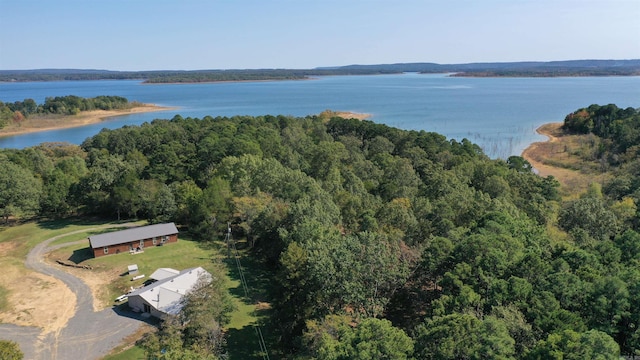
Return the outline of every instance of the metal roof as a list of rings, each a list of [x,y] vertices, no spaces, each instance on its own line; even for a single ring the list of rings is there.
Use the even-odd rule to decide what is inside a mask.
[[[89,240],[92,248],[97,248],[142,240],[165,235],[177,234],[178,231],[174,223],[165,223],[163,224],[158,224],[133,228],[107,233],[90,236]]]
[[[164,313],[171,314],[176,314],[182,309],[182,297],[197,285],[199,281],[211,282],[211,275],[201,267],[197,267],[184,270],[174,276],[166,278],[134,291],[128,294],[128,297],[139,296],[156,309]]]
[[[174,276],[180,273],[180,271],[170,268],[160,268],[150,275],[151,280],[152,279],[158,281]]]

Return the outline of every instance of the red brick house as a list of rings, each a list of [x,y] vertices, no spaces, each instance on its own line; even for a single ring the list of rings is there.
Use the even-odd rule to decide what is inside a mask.
[[[174,223],[165,223],[139,227],[118,231],[90,236],[89,238],[90,246],[95,257],[126,252],[142,251],[145,247],[160,246],[169,243],[177,242],[178,238],[178,231]]]

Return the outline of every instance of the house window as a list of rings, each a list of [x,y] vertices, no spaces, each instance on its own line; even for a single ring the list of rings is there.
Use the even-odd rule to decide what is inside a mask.
[[[148,313],[152,312],[151,311],[151,309],[150,305],[146,304],[143,304],[143,312]]]
[[[109,250],[109,249],[106,245],[103,250],[104,252],[104,254],[108,254]]]
[[[164,243],[168,241],[168,236],[166,235],[162,237],[162,243]]]
[[[144,247],[144,239],[140,239],[139,243],[139,247],[142,248]]]
[[[153,245],[156,245],[157,243],[157,237],[153,237],[152,241]]]

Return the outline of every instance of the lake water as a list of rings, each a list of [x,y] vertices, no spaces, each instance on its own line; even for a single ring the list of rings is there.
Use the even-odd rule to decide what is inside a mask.
[[[177,114],[187,117],[250,115],[283,115],[302,116],[317,114],[326,109],[370,113],[372,121],[404,129],[433,131],[458,140],[466,138],[479,145],[493,158],[519,155],[531,142],[544,140],[534,129],[547,122],[561,122],[568,113],[591,104],[615,104],[621,107],[640,107],[640,77],[502,78],[465,78],[442,75],[412,74],[323,77],[306,81],[291,81],[147,85],[137,81],[81,81],[14,83],[0,83],[0,101],[11,102],[32,98],[38,103],[43,103],[46,97],[72,95],[91,97],[102,95],[120,95],[130,100],[179,108],[175,110],[123,116],[93,125],[0,138],[0,148],[23,148],[49,141],[65,141],[78,144],[105,128],[113,129],[128,125],[137,125],[159,118],[170,118]]]

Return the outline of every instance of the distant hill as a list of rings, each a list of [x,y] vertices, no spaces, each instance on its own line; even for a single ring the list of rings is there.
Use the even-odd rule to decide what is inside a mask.
[[[372,71],[386,71],[432,73],[456,73],[456,76],[520,76],[524,77],[531,76],[608,76],[612,75],[627,76],[640,75],[640,59],[632,60],[577,60],[542,62],[504,62],[482,63],[450,64],[422,63],[409,63],[366,65],[352,65],[333,68],[318,68],[321,69]]]
[[[457,64],[413,63],[380,64],[374,65],[354,65],[331,67],[321,67],[313,69],[248,69],[180,71],[176,70],[136,71],[118,71],[83,69],[47,69],[25,70],[0,70],[0,81],[5,82],[85,80],[110,80],[139,79],[149,83],[186,83],[229,81],[252,81],[305,79],[313,76],[390,74],[408,72],[431,73],[455,73],[451,76],[492,77],[543,77],[566,76],[640,76],[640,59],[633,60],[579,60],[540,62],[506,62]]]

